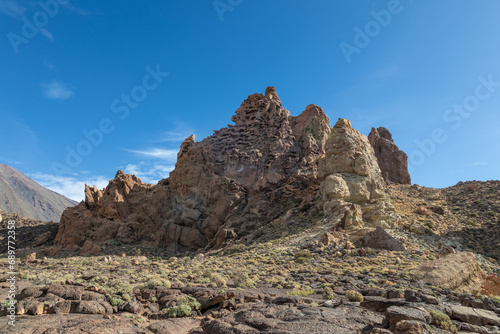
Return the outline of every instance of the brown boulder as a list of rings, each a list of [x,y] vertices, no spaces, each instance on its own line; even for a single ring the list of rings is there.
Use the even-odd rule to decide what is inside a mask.
[[[389,234],[381,227],[377,227],[374,231],[368,232],[361,240],[363,246],[373,248],[377,248],[390,250],[395,251],[404,251],[405,248],[402,242],[393,237]]]
[[[498,277],[496,273],[495,274],[487,275],[485,279],[481,290],[481,294],[487,296],[491,295],[496,296],[500,296],[500,277]]]
[[[80,251],[80,255],[83,256],[95,255],[101,253],[102,251],[101,247],[98,245],[89,240],[86,240],[83,245]]]
[[[480,291],[486,275],[481,269],[473,253],[469,252],[461,252],[463,253],[450,254],[446,256],[423,264],[415,270],[415,274],[418,279],[435,286],[447,289],[452,289],[461,292],[476,294]]]
[[[393,140],[392,135],[385,127],[380,127],[376,129],[373,127],[368,137],[369,141],[375,152],[382,175],[387,184],[411,184],[411,179],[408,170],[408,156],[396,146]]]
[[[36,253],[34,252],[32,253],[31,253],[25,256],[21,259],[21,262],[35,262],[36,260]]]

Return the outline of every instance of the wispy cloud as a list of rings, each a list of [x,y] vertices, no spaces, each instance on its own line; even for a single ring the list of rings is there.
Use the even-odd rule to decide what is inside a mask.
[[[177,156],[178,150],[169,149],[153,148],[152,149],[142,150],[127,150],[127,151],[141,155],[145,157],[160,159],[172,162],[176,160]]]
[[[26,10],[26,8],[22,6],[17,2],[19,1],[9,0],[0,0],[0,13],[15,18],[21,18],[24,14]]]
[[[62,82],[56,81],[51,82],[42,84],[43,93],[45,98],[49,99],[58,100],[62,100],[67,99],[74,96],[74,90],[70,87]]]
[[[481,166],[488,165],[488,163],[486,162],[476,162],[469,165],[469,166],[473,167],[477,166]]]
[[[144,182],[148,183],[155,184],[160,180],[168,177],[170,172],[174,169],[174,165],[155,164],[148,162],[142,161],[138,164],[129,164],[123,168],[124,173],[133,174],[138,177]]]
[[[177,122],[178,124],[174,129],[162,132],[154,137],[153,142],[161,143],[166,142],[181,142],[191,135],[194,134],[194,130],[192,128],[181,122]]]
[[[100,15],[102,13],[99,11],[91,11],[78,7],[77,8],[74,4],[68,3],[62,5],[63,8],[74,14],[82,16],[96,15]]]
[[[40,33],[45,37],[51,41],[55,41],[54,40],[53,34],[46,29],[45,28],[41,28],[43,29],[40,29]]]
[[[158,137],[154,142],[161,142],[159,143],[166,142],[181,142],[191,135],[192,135],[192,131],[168,131],[164,132],[160,135]]]
[[[84,200],[85,196],[84,195],[85,184],[92,186],[96,185],[98,189],[102,189],[106,187],[110,179],[103,176],[92,176],[94,177],[87,176],[83,177],[77,176],[57,176],[49,174],[39,173],[29,174],[30,177],[41,185],[49,189],[76,201]]]

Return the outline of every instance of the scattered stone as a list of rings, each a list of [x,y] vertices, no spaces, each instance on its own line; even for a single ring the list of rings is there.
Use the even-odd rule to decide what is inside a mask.
[[[395,326],[394,334],[425,334],[429,333],[424,329],[425,324],[419,321],[413,320],[402,320],[398,322],[397,322]]]
[[[373,248],[378,248],[391,250],[396,251],[401,251],[406,250],[404,246],[401,242],[390,235],[381,227],[379,226],[373,231],[369,232],[362,238],[362,242],[363,246]]]
[[[450,254],[455,254],[456,252],[454,248],[448,245],[444,245],[439,251],[437,255],[438,255],[438,259],[439,258],[446,256]]]
[[[21,259],[21,262],[35,262],[36,260],[36,253],[34,252],[32,253],[31,253],[25,256]]]
[[[137,301],[132,301],[125,304],[125,306],[123,308],[125,311],[136,314],[142,314],[144,311],[144,309],[141,303]]]
[[[96,255],[102,252],[102,251],[101,247],[90,240],[85,240],[85,241],[80,251],[80,255],[83,256],[89,256]]]
[[[392,306],[387,308],[385,312],[387,321],[391,327],[395,327],[397,323],[403,320],[414,320],[422,323],[426,323],[430,324],[432,319],[430,314],[424,309],[414,307],[396,306]]]
[[[479,309],[458,305],[450,305],[451,313],[450,318],[468,323],[474,325],[484,326],[487,325],[500,326],[500,318],[495,312],[487,310]]]
[[[420,206],[419,208],[418,206],[417,213],[420,215],[428,216],[431,215],[431,211],[426,207],[424,206]]]

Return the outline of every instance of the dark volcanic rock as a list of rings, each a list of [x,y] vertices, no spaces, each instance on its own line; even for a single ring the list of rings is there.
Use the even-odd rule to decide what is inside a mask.
[[[372,128],[368,138],[375,152],[384,180],[389,184],[395,183],[400,184],[411,184],[411,179],[408,170],[408,156],[396,146],[389,131],[383,127],[376,128],[378,129]]]

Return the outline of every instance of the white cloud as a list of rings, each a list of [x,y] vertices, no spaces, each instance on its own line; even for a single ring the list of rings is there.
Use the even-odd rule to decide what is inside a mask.
[[[11,0],[0,0],[0,12],[5,15],[16,18],[19,18],[23,16],[26,10],[26,8],[20,5],[15,1]]]
[[[67,99],[73,96],[74,96],[74,91],[70,87],[63,83],[57,81],[53,81],[49,83],[42,84],[43,93],[45,98],[49,99],[62,100]]]
[[[188,136],[192,135],[192,131],[188,132],[189,131],[167,131],[163,133],[159,136],[159,138],[154,142],[183,142]]]
[[[92,186],[96,185],[98,189],[104,189],[108,184],[110,179],[103,176],[83,177],[57,176],[49,174],[37,173],[28,175],[41,185],[51,190],[61,194],[69,198],[79,202],[85,198],[84,194],[85,184]]]
[[[469,165],[469,166],[473,167],[477,166],[481,166],[488,165],[488,163],[486,162],[476,162]]]
[[[151,148],[153,149],[143,150],[127,150],[127,151],[145,156],[146,157],[159,159],[166,160],[172,162],[176,161],[178,150],[169,149]]]
[[[168,177],[170,172],[174,169],[173,165],[154,164],[147,162],[142,161],[138,164],[129,164],[123,169],[124,173],[133,174],[138,177],[144,182],[148,183],[155,184],[160,180]]]
[[[54,40],[53,34],[46,29],[45,28],[41,28],[43,29],[40,29],[40,33],[45,37],[51,41],[55,41]]]

